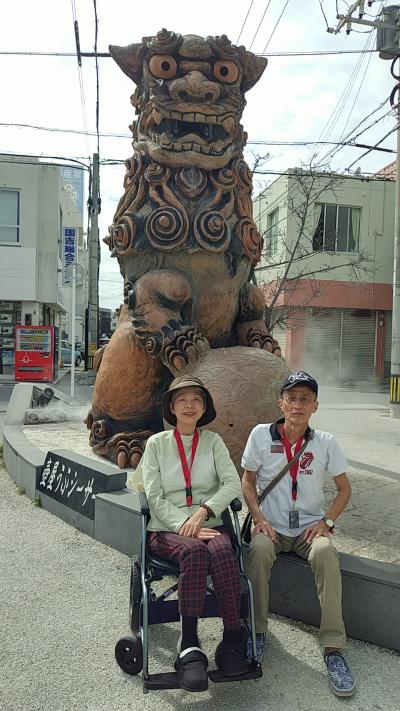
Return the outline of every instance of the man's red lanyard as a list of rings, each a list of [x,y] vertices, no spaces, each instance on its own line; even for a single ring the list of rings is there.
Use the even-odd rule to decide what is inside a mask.
[[[298,453],[302,446],[303,442],[303,436],[298,440],[295,445],[294,455],[292,455],[291,445],[283,430],[281,437],[284,445],[287,458],[288,462]],[[293,503],[297,501],[297,478],[299,466],[299,459],[290,467],[290,473],[292,480],[292,489],[291,494]]]
[[[182,470],[185,478],[186,494],[186,500],[187,506],[192,506],[192,500],[191,477],[191,472],[194,460],[199,439],[199,434],[196,429],[193,438],[191,454],[190,467],[188,465],[185,452],[180,433],[175,428],[174,433],[181,462]]]

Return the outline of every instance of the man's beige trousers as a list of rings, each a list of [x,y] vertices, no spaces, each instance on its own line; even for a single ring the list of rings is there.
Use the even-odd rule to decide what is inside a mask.
[[[329,647],[344,648],[346,637],[342,616],[342,585],[338,553],[332,543],[330,538],[324,537],[314,538],[311,544],[307,543],[302,533],[299,537],[290,537],[277,533],[275,542],[261,532],[255,535],[252,539],[245,561],[246,572],[253,586],[254,594],[256,632],[265,633],[268,625],[269,583],[271,568],[279,552],[294,552],[303,558],[308,559],[315,576],[317,591],[321,608],[320,643],[323,648]]]

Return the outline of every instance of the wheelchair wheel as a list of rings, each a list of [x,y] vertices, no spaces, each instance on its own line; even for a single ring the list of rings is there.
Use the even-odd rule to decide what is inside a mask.
[[[135,635],[139,631],[140,621],[140,605],[142,598],[141,575],[140,565],[137,558],[134,558],[132,563],[130,585],[130,595],[129,618],[129,624],[132,631]]]
[[[136,675],[143,670],[143,657],[142,642],[140,638],[135,636],[133,637],[122,637],[117,643],[115,647],[115,655],[117,663],[124,672],[130,675]]]

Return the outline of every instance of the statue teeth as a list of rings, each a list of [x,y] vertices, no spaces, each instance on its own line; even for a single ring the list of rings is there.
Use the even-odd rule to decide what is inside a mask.
[[[173,150],[178,151],[182,151],[183,147],[182,148],[182,144],[178,143],[173,143],[172,146]]]
[[[154,108],[152,112],[152,117],[155,124],[158,125],[161,123],[163,117],[162,116],[158,109]]]
[[[214,115],[209,115],[211,116],[207,116],[207,123],[216,124],[218,123],[218,117]]]
[[[232,116],[223,120],[221,123],[222,126],[227,133],[232,133],[235,127],[235,122],[233,117]]]
[[[201,152],[203,153],[210,154],[211,150],[211,147],[209,146],[201,146]]]
[[[195,120],[195,114],[193,113],[187,113],[183,115],[184,120],[188,122],[194,122]]]
[[[205,115],[203,114],[197,113],[194,115],[195,119],[194,120],[199,123],[206,123],[207,121],[207,119]]]
[[[160,140],[161,144],[167,144],[165,145],[171,144],[171,140],[167,133],[164,131],[161,135]]]

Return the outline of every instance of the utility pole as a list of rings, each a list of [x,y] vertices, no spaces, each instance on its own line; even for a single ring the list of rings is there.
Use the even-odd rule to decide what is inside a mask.
[[[381,59],[392,60],[391,74],[398,81],[392,92],[390,99],[392,106],[396,106],[397,138],[396,181],[395,202],[394,249],[393,284],[392,330],[391,351],[390,398],[390,413],[391,417],[400,419],[400,77],[394,73],[394,65],[396,60],[400,60],[400,5],[387,6],[383,8],[378,18],[374,20],[367,20],[363,18],[366,3],[370,8],[373,4],[372,0],[359,0],[351,4],[346,15],[337,15],[338,25],[334,28],[328,28],[328,32],[336,34],[346,25],[346,34],[350,34],[353,24],[367,25],[377,29],[377,47]],[[358,11],[358,17],[353,17],[354,11]],[[397,105],[395,105],[394,98],[397,92]]]
[[[93,157],[91,192],[89,198],[90,222],[88,241],[89,272],[88,301],[88,369],[93,370],[93,357],[97,348],[98,338],[98,317],[99,299],[98,292],[99,270],[99,259],[100,255],[98,222],[99,206],[99,154],[94,152]]]
[[[70,394],[71,398],[74,398],[75,390],[75,359],[76,317],[76,264],[75,261],[72,265],[72,279],[71,310],[71,343],[72,347],[71,358],[71,371],[70,375],[71,379],[70,388]]]

